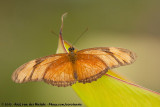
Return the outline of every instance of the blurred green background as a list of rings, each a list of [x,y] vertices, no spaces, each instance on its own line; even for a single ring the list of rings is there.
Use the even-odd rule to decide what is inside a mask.
[[[58,34],[61,22],[61,15],[66,12],[68,12],[68,14],[64,21],[64,29],[63,33],[64,39],[72,43],[76,40],[81,33],[88,27],[89,29],[79,41],[74,45],[79,49],[95,47],[108,47],[112,46],[125,48],[134,51],[138,57],[136,62],[132,65],[113,69],[118,73],[123,75],[138,84],[155,91],[160,92],[160,69],[159,64],[160,56],[160,13],[159,0],[88,0],[0,0],[0,61],[0,102],[24,102],[29,103],[40,102],[49,103],[47,102],[58,103],[80,103],[84,105],[80,99],[72,89],[71,87],[63,88],[54,87],[43,82],[32,82],[21,84],[12,83],[11,76],[15,69],[24,63],[30,60],[55,53],[57,48],[58,38],[51,33],[52,30]]]

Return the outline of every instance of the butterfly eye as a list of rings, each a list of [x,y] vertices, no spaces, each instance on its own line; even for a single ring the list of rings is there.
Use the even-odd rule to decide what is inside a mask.
[[[67,50],[70,51],[71,51],[71,52],[75,50],[73,49],[75,48],[71,47]]]
[[[69,48],[68,51],[72,51],[72,48]]]

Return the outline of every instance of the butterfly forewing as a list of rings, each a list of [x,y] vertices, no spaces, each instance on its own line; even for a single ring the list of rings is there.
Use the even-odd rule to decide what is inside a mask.
[[[52,55],[40,58],[30,61],[29,62],[24,64],[17,69],[15,71],[12,75],[12,80],[17,83],[21,83],[29,81],[39,81],[43,79],[43,76],[47,68],[52,62],[57,62],[55,61],[62,57],[66,56],[66,54],[55,54],[57,55]]]
[[[135,53],[132,52],[126,49],[121,48],[109,47],[111,48],[105,47],[102,47],[98,48],[93,48],[81,50],[76,53],[80,55],[84,54],[93,55],[97,57],[101,60],[105,62],[104,63],[107,65],[107,69],[110,69],[121,66],[133,63],[135,61],[136,57]]]

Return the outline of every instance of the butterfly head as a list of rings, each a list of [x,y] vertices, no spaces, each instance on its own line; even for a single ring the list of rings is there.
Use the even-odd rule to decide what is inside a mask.
[[[71,47],[67,50],[70,52],[74,52],[75,48],[74,50],[74,47]]]

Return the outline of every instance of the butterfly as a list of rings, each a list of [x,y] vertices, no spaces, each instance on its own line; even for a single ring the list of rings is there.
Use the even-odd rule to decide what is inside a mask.
[[[68,49],[69,53],[64,53],[51,55],[36,59],[24,64],[17,69],[16,70],[13,74],[12,76],[12,80],[17,83],[21,83],[31,81],[43,81],[43,80],[47,83],[60,87],[70,86],[75,83],[76,83],[76,81],[84,83],[89,83],[96,80],[106,73],[109,69],[115,68],[121,66],[130,64],[134,62],[135,60],[136,55],[132,52],[126,49],[121,48],[109,47],[102,47],[86,49],[75,52],[74,47],[71,47]]]
[[[85,49],[77,51],[72,45],[68,49],[69,53],[65,53],[55,54],[36,59],[28,62],[24,64],[17,69],[15,71],[12,75],[12,80],[17,83],[22,83],[30,81],[43,81],[54,86],[63,87],[70,86],[76,83],[77,81],[83,83],[89,83],[93,81],[95,81],[99,78],[100,78],[110,69],[116,68],[117,67],[126,65],[130,64],[134,62],[136,58],[136,54],[129,50],[121,48],[111,47],[101,47]],[[59,34],[61,35],[62,30]]]

